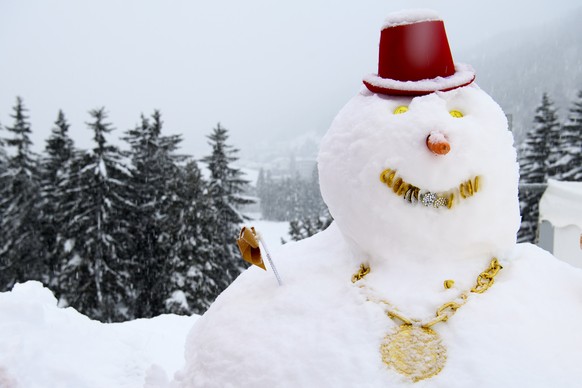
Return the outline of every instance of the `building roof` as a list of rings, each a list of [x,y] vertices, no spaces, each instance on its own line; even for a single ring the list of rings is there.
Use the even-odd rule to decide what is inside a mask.
[[[541,199],[539,204],[540,216],[540,221],[547,220],[555,227],[564,227],[570,225],[574,225],[582,230],[582,182],[575,182],[559,181],[548,179],[548,186]]]

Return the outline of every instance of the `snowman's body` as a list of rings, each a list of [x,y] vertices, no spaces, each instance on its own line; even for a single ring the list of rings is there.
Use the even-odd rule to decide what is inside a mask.
[[[516,245],[515,241],[520,219],[517,195],[518,171],[513,141],[505,116],[497,104],[473,83],[453,90],[412,97],[398,97],[362,91],[338,114],[321,145],[318,162],[322,195],[336,221],[328,230],[298,243],[287,244],[273,254],[284,282],[280,288],[272,277],[255,267],[244,272],[217,300],[194,327],[186,344],[186,367],[176,375],[175,387],[394,387],[415,385],[421,387],[573,387],[582,386],[582,273],[532,245]],[[380,347],[386,336],[398,330],[402,322],[388,316],[385,301],[409,319],[425,321],[433,317],[439,307],[473,288],[480,273],[485,271],[494,256],[503,265],[491,287],[482,294],[470,293],[466,301],[448,321],[433,325],[446,349],[446,362],[440,373],[416,382],[383,362]],[[446,142],[449,151],[435,155],[426,142]],[[364,262],[371,270],[362,280],[352,283],[352,277]],[[455,280],[451,289],[443,286],[444,280]],[[444,201],[437,207],[429,194]]]
[[[379,349],[384,336],[398,326],[385,315],[381,306],[365,300],[349,278],[357,268],[336,226],[332,225],[329,229],[313,238],[288,246],[277,255],[286,285],[277,288],[276,282],[257,268],[249,269],[224,293],[198,322],[192,331],[186,347],[187,367],[177,375],[176,387],[224,388],[231,387],[265,388],[278,387],[350,388],[381,387],[579,387],[582,380],[582,336],[580,332],[582,293],[582,275],[532,245],[517,246],[515,255],[500,273],[493,287],[482,295],[476,295],[447,322],[435,326],[447,349],[448,356],[444,369],[434,377],[414,383],[389,368],[382,362]],[[449,300],[451,294],[434,284],[435,293],[423,299],[421,295],[393,295],[405,312],[408,300],[419,304],[427,314],[432,314],[442,301]]]

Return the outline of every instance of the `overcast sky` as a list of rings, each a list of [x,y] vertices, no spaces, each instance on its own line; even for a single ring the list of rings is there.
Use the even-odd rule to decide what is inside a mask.
[[[305,132],[324,133],[336,113],[361,88],[362,75],[376,71],[379,28],[388,12],[409,8],[433,8],[444,18],[455,61],[463,61],[456,53],[504,32],[539,26],[555,20],[580,7],[579,0],[483,0],[478,2],[465,0],[396,0],[340,1],[306,0],[285,1],[233,0],[200,1],[196,0],[98,0],[0,0],[0,124],[12,125],[11,110],[17,96],[21,96],[30,112],[35,150],[42,150],[58,111],[62,109],[72,125],[71,132],[78,147],[92,147],[91,134],[86,125],[89,110],[105,106],[118,134],[137,125],[141,112],[149,116],[155,108],[161,109],[167,133],[182,133],[184,138],[183,152],[199,157],[208,152],[205,137],[219,121],[231,131],[231,140],[248,155],[253,149],[251,143],[290,139]]]

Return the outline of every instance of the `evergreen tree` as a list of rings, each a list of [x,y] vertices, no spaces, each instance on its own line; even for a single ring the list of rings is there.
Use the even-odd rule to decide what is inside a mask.
[[[559,179],[559,172],[558,174],[559,162],[563,153],[560,147],[560,139],[562,135],[558,116],[552,100],[544,93],[542,97],[542,102],[535,113],[537,113],[534,119],[534,126],[536,126],[539,132],[542,132],[546,134],[546,143],[544,146],[547,150],[547,156],[545,160],[545,177],[544,182],[547,182],[547,178]]]
[[[6,169],[7,161],[7,156],[5,148],[5,144],[3,138],[4,137],[0,135],[0,176],[2,176]],[[2,125],[0,122],[0,134],[2,131]]]
[[[545,182],[556,173],[556,166],[560,152],[558,148],[559,136],[559,122],[553,103],[546,93],[543,93],[541,105],[536,109],[533,128],[528,134],[522,145],[520,152],[520,182],[527,184],[540,184]],[[539,214],[539,201],[543,192],[538,190],[524,189],[520,193],[520,203],[522,218],[521,228],[518,233],[518,242],[535,242],[537,235],[537,229]]]
[[[3,193],[1,187],[4,187],[7,175],[5,175],[6,171],[7,171],[8,159],[5,147],[5,145],[2,133],[2,126],[0,123],[0,193]],[[3,202],[0,197],[0,224],[1,226],[4,213],[4,209],[2,207]],[[1,253],[4,239],[0,234],[0,251]],[[0,290],[2,287],[0,283]]]
[[[18,97],[11,116],[14,120],[14,125],[5,128],[12,136],[5,139],[7,145],[14,148],[12,155],[8,157],[6,169],[0,178],[0,209],[2,209],[1,227],[0,266],[0,290],[10,289],[15,282],[21,282],[32,279],[40,280],[42,271],[41,247],[38,236],[39,202],[38,190],[39,186],[36,156],[31,149],[32,143],[30,139],[31,129],[22,99]]]
[[[180,229],[175,232],[174,251],[172,257],[173,274],[170,284],[173,291],[171,297],[165,302],[169,312],[181,314],[202,314],[209,307],[221,290],[218,281],[223,275],[223,269],[219,255],[222,250],[220,246],[216,246],[214,222],[214,214],[206,193],[207,186],[196,163],[191,160],[182,171],[182,178],[177,191],[179,200],[175,209],[175,220]]]
[[[70,164],[74,154],[74,144],[68,133],[70,125],[67,121],[63,112],[59,111],[50,135],[46,142],[45,152],[40,169],[41,186],[40,191],[42,199],[41,204],[41,213],[40,222],[41,238],[45,255],[45,281],[53,290],[58,291],[58,286],[56,282],[59,259],[63,256],[62,246],[58,244],[61,232],[66,225],[62,211],[67,195],[61,188],[59,183],[65,179],[70,173],[71,168]]]
[[[95,146],[91,151],[76,153],[72,170],[76,173],[62,183],[67,192],[74,195],[74,200],[66,204],[65,217],[69,222],[65,229],[64,249],[68,254],[60,272],[61,300],[94,319],[105,321],[117,321],[130,318],[129,308],[132,304],[133,292],[128,283],[133,266],[128,257],[128,244],[133,238],[128,232],[128,222],[133,206],[129,199],[128,186],[129,174],[122,162],[122,155],[118,148],[107,143],[105,136],[112,131],[111,124],[107,123],[104,108],[89,112],[94,121],[88,123],[89,130],[93,131]]]
[[[2,134],[1,136],[2,128],[0,123],[0,195],[4,195],[4,191],[1,187],[5,187],[6,181],[8,177],[7,173],[7,156],[4,142]],[[6,236],[4,236],[2,225],[5,212],[6,209],[3,207],[7,205],[0,196],[0,271],[4,271],[4,265],[9,264],[3,262],[3,252],[6,239]],[[0,274],[0,292],[4,289],[6,280]]]
[[[142,116],[141,126],[127,132],[125,139],[131,145],[132,173],[131,186],[136,193],[130,232],[133,237],[132,258],[135,265],[132,275],[132,281],[136,294],[134,313],[136,317],[152,317],[165,312],[165,303],[169,296],[168,282],[171,276],[170,255],[177,221],[171,213],[176,201],[175,191],[180,181],[178,164],[185,158],[174,153],[182,139],[178,136],[161,136],[163,123],[159,111],[155,111],[151,121]]]
[[[577,181],[582,181],[582,90],[577,95],[578,98],[570,109],[568,119],[562,129],[559,145],[562,155],[556,164],[555,171],[558,178],[562,180]]]
[[[558,159],[559,124],[556,112],[552,102],[546,93],[543,93],[541,105],[536,109],[536,113],[532,130],[528,133],[522,145],[520,152],[520,177],[522,183],[542,183],[546,182],[548,177],[552,177],[552,162]]]
[[[333,218],[327,210],[325,216],[321,217],[307,217],[303,219],[296,220],[290,221],[289,234],[291,240],[295,241],[299,241],[306,238],[310,237],[326,229],[330,226],[333,221]],[[285,243],[284,239],[282,243]]]
[[[208,137],[212,150],[212,154],[202,159],[203,162],[207,163],[210,174],[207,193],[210,198],[213,218],[212,223],[214,230],[210,239],[211,244],[216,250],[216,263],[222,272],[213,274],[213,280],[217,285],[219,292],[227,287],[240,273],[243,263],[236,247],[235,240],[238,235],[243,218],[236,208],[238,206],[252,203],[252,201],[242,196],[245,185],[249,183],[242,178],[242,171],[231,166],[237,159],[236,154],[238,150],[227,144],[228,136],[228,131],[219,124]]]

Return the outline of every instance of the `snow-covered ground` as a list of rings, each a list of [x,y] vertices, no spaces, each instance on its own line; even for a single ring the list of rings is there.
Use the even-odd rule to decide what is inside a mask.
[[[123,323],[105,324],[90,319],[71,308],[64,309],[57,307],[57,301],[52,292],[36,281],[15,285],[12,292],[0,293],[0,388],[45,388],[60,387],[65,388],[143,387],[147,370],[155,364],[171,373],[183,364],[183,345],[187,334],[197,317],[166,315],[147,320],[143,319]]]
[[[289,234],[289,223],[287,222],[267,221],[258,219],[257,215],[249,214],[250,220],[246,222],[247,225],[254,227],[257,232],[261,234],[262,237],[268,246],[268,248],[275,247],[282,245],[281,239],[283,239],[287,242],[290,241]]]
[[[0,293],[0,388],[149,388],[154,381],[163,381],[166,377],[170,378],[184,363],[184,346],[186,337],[197,317],[165,315],[150,319],[140,319],[122,323],[104,324],[90,319],[71,308],[59,308],[52,292],[36,281],[15,285],[11,292]],[[249,221],[248,225],[257,228],[271,248],[280,245],[282,237],[287,239],[288,223],[261,221]]]

